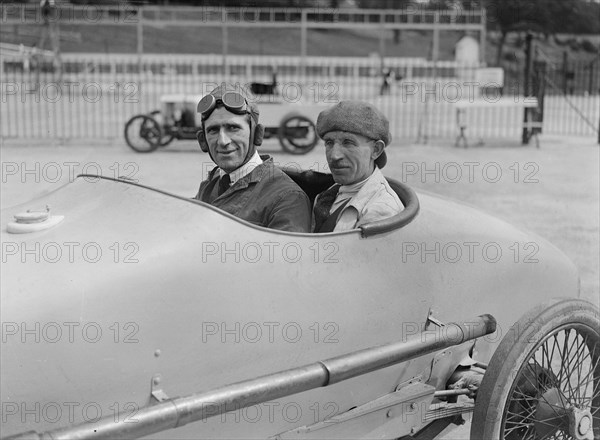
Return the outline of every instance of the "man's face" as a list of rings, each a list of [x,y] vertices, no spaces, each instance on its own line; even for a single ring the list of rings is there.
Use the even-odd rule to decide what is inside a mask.
[[[222,106],[214,110],[205,123],[205,134],[209,149],[213,159],[220,168],[229,173],[243,165],[250,147],[250,127],[247,115],[237,115],[230,112]]]
[[[368,178],[372,173],[375,167],[374,162],[378,155],[376,152],[375,141],[360,135],[352,133],[340,131],[333,131],[325,134],[323,139],[325,144],[327,161],[335,182],[344,185],[356,183]]]

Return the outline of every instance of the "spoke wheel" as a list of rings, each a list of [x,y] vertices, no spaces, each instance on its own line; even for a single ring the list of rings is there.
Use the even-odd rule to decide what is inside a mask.
[[[127,145],[137,152],[145,153],[154,151],[159,146],[161,137],[161,131],[158,122],[153,118],[147,115],[136,115],[129,120],[125,126],[124,134]]]
[[[168,130],[165,130],[164,123],[161,128],[160,126],[161,136],[157,147],[164,147],[170,144],[174,140],[175,136],[173,133]],[[162,116],[160,110],[153,110],[150,114],[153,118],[158,119]]]
[[[306,154],[314,148],[318,142],[318,138],[314,123],[308,117],[298,114],[289,114],[284,117],[278,129],[278,138],[281,145],[284,150],[292,154]]]
[[[600,395],[600,321],[598,309],[590,303],[579,300],[558,300],[535,309],[526,315],[509,330],[491,360],[478,393],[471,430],[471,440],[491,440],[600,439],[600,415],[599,411]]]

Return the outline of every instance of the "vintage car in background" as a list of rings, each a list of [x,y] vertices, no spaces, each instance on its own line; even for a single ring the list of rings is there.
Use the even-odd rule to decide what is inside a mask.
[[[578,270],[557,248],[535,235],[527,234],[487,214],[427,193],[417,193],[393,179],[388,180],[407,208],[397,216],[347,232],[318,234],[280,232],[253,225],[209,205],[126,180],[84,175],[48,195],[2,211],[3,271],[2,286],[2,437],[23,439],[206,438],[433,438],[472,412],[471,439],[599,439],[600,363],[598,307],[579,299]],[[312,198],[331,183],[331,175],[289,169],[289,173]]]
[[[318,138],[315,128],[317,114],[327,106],[325,105],[291,97],[281,96],[274,84],[251,83],[251,90],[254,101],[260,106],[260,123],[265,126],[265,138],[277,137],[284,151],[293,154],[306,154],[318,144]],[[200,116],[196,112],[196,107],[203,95],[170,94],[161,96],[160,100],[161,108],[148,113],[136,115],[130,118],[125,125],[124,134],[126,142],[136,152],[151,152],[168,145],[175,139],[196,139],[196,134],[201,124]]]

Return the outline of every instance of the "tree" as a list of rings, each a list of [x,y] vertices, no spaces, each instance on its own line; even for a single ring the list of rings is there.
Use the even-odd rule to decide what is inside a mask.
[[[500,65],[502,52],[508,33],[515,31],[529,31],[541,33],[547,36],[559,32],[569,32],[569,28],[577,29],[577,24],[581,19],[580,10],[581,0],[485,0],[484,5],[487,11],[488,28],[499,30],[501,36],[498,45],[496,64]]]

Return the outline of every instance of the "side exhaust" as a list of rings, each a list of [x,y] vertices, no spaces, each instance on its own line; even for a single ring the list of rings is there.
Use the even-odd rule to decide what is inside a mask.
[[[496,320],[490,315],[482,315],[462,324],[450,323],[431,331],[427,331],[402,341],[361,350],[303,366],[220,387],[214,390],[166,400],[160,403],[142,408],[136,414],[137,423],[127,423],[120,417],[116,423],[114,416],[108,416],[95,423],[85,423],[65,428],[40,433],[29,431],[5,439],[8,440],[33,440],[137,438],[179,427],[197,421],[309,390],[330,385],[358,376],[475,339],[494,332],[496,328]]]

